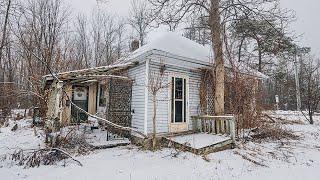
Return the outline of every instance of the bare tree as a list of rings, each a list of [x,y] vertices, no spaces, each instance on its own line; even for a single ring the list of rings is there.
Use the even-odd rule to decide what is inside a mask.
[[[3,48],[4,48],[7,41],[7,31],[9,23],[9,18],[11,7],[12,0],[5,0],[7,1],[0,2],[4,7],[6,7],[4,14],[4,20],[2,30],[1,28],[2,32],[0,44],[0,66],[2,66],[2,62]]]
[[[94,12],[92,16],[92,29],[93,45],[94,49],[93,54],[94,58],[94,64],[95,66],[99,66],[101,63],[102,59],[102,55],[101,51],[102,47],[101,46],[102,42],[103,24],[103,17],[101,12],[99,11],[95,12]]]
[[[77,61],[80,63],[82,68],[87,68],[90,66],[91,54],[90,41],[88,31],[89,30],[87,26],[88,22],[86,16],[79,14],[76,19],[75,28],[76,26],[75,37],[75,45],[76,53],[75,53]]]
[[[152,122],[153,123],[152,128],[153,129],[152,136],[153,148],[155,151],[157,143],[156,136],[157,130],[156,132],[157,127],[157,123],[156,125],[157,119],[157,106],[158,100],[159,102],[158,96],[161,91],[162,90],[167,88],[168,86],[168,85],[164,80],[165,67],[161,61],[160,59],[159,71],[157,71],[155,70],[150,72],[149,76],[148,89],[152,96],[153,109],[153,113]]]
[[[213,69],[215,81],[215,91],[214,104],[215,112],[218,116],[224,113],[224,79],[225,75],[224,68],[225,59],[231,57],[230,55],[235,53],[234,48],[229,49],[228,39],[230,38],[230,25],[234,22],[239,21],[240,18],[259,17],[258,19],[266,20],[268,26],[273,27],[266,17],[277,15],[275,12],[279,11],[279,8],[272,8],[274,7],[278,7],[278,1],[276,0],[267,1],[253,0],[209,0],[148,0],[152,5],[155,16],[164,12],[172,14],[169,16],[173,22],[180,22],[191,13],[200,11],[204,20],[203,27],[210,31],[210,41],[214,54],[214,64]],[[176,8],[170,12],[163,9],[171,9],[172,6]]]
[[[119,17],[107,14],[98,10],[98,11],[94,13],[92,21],[93,44],[94,48],[94,61],[96,66],[112,64],[119,56],[121,54],[119,50],[121,47],[122,42],[124,25],[119,19]]]
[[[63,31],[69,16],[68,10],[65,8],[60,0],[28,0],[30,1],[20,3],[20,14],[17,18],[17,29],[15,30],[15,34],[18,41],[21,58],[25,61],[24,67],[26,70],[24,75],[25,88],[38,96],[33,96],[33,104],[45,108],[41,83],[41,77],[46,74],[53,73],[49,71],[51,70],[55,71],[59,70],[59,65],[62,61],[61,56],[61,51],[62,47],[61,40]],[[45,109],[41,109],[42,114]]]
[[[214,54],[214,64],[213,69],[215,76],[215,93],[214,102],[215,113],[218,115],[224,114],[224,78],[225,74],[224,65],[223,48],[222,33],[223,33],[222,29],[220,9],[221,1],[219,0],[209,0],[211,1],[203,0],[175,0],[171,1],[167,0],[148,0],[154,8],[155,16],[157,16],[167,8],[176,7],[176,9],[170,12],[173,15],[170,15],[171,21],[180,22],[185,16],[190,14],[190,12],[199,11],[206,12],[206,16],[208,20],[207,23],[211,33],[211,41],[212,47]]]
[[[129,23],[136,32],[137,32],[140,43],[141,46],[145,44],[145,38],[146,40],[147,33],[150,27],[152,20],[150,17],[148,9],[147,4],[145,1],[139,0],[132,0],[129,14],[129,20],[128,18]]]
[[[124,46],[125,37],[126,29],[125,22],[123,18],[118,18],[118,20],[115,31],[116,35],[116,51],[117,59],[120,59],[122,56],[124,52],[125,47]]]
[[[302,94],[302,101],[305,108],[307,109],[308,113],[308,118],[305,116],[309,123],[312,124],[314,123],[313,116],[315,112],[318,108],[320,101],[320,64],[318,59],[314,59],[313,57],[306,57],[305,59],[300,62],[301,67],[300,82],[302,82],[301,90]]]
[[[207,19],[202,12],[193,12],[187,20],[186,24],[187,24],[186,28],[184,28],[184,36],[198,43],[203,45],[210,44],[211,40],[210,39],[211,36],[210,31],[207,27],[206,23]]]

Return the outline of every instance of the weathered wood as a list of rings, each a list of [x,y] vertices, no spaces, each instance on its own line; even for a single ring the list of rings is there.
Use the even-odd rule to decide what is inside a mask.
[[[193,128],[194,131],[210,133],[215,134],[229,134],[231,138],[233,143],[235,143],[235,117],[233,116],[210,116],[206,115],[204,116],[192,116],[191,118],[193,122]],[[200,120],[200,124],[199,122]]]
[[[62,113],[62,117],[61,121],[62,125],[66,125],[70,123],[71,117],[71,105],[67,106],[66,104],[67,104],[68,99],[65,95],[63,101],[63,105],[64,104]],[[65,86],[64,84],[64,89],[65,93],[69,96],[67,97],[72,97],[72,86],[71,84],[67,84]]]
[[[88,112],[91,114],[96,114],[97,100],[96,102],[97,97],[96,99],[97,95],[97,85],[95,82],[93,85],[92,83],[89,87],[89,91],[88,104]]]
[[[106,75],[112,75],[113,73],[121,71],[126,70],[131,67],[138,65],[138,62],[129,62],[131,63],[119,64],[111,65],[107,66],[103,66],[85,69],[71,71],[55,74],[60,80],[64,80],[71,79],[75,78],[75,77],[83,75],[83,76],[90,75],[101,75],[99,74]],[[43,76],[47,82],[54,79],[51,74],[49,75]]]
[[[235,145],[235,117],[233,120],[229,121],[230,131],[230,135],[233,142]]]
[[[127,143],[121,143],[111,144],[103,145],[93,146],[93,149],[105,149],[117,147],[122,146],[126,146],[130,144],[129,142]]]
[[[186,151],[199,155],[203,155],[215,152],[222,151],[228,149],[230,149],[234,147],[233,141],[230,139],[213,144],[209,145],[205,147],[200,148],[196,148],[183,144],[176,142],[167,137],[164,137],[162,141],[166,144],[171,147],[173,147],[182,151]]]

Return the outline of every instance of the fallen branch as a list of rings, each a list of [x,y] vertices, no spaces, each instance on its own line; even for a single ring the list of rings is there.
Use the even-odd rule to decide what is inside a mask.
[[[5,156],[6,158],[1,160],[5,160],[5,159],[17,162],[17,165],[22,166],[24,166],[24,168],[33,167],[38,167],[41,165],[52,165],[64,159],[70,158],[71,159],[76,162],[79,166],[83,166],[83,164],[82,163],[67,152],[61,149],[57,148],[44,148],[42,149],[29,149],[25,150],[19,149],[14,152],[15,153],[8,155],[10,156]]]
[[[252,159],[245,155],[240,153],[237,151],[236,151],[233,153],[242,157],[242,158],[254,164],[264,167],[268,167],[268,166],[257,161]]]
[[[276,120],[275,120],[270,116],[267,114],[262,114],[274,123],[276,123]]]
[[[118,144],[113,144],[103,145],[97,146],[93,146],[93,149],[105,149],[117,147],[122,146],[126,146],[130,144],[131,143],[116,143]]]
[[[78,163],[81,167],[82,166],[84,165],[78,160],[73,157],[71,156],[73,155],[71,155],[65,151],[62,150],[57,148],[53,148],[50,150],[55,150],[60,152],[67,156]]]

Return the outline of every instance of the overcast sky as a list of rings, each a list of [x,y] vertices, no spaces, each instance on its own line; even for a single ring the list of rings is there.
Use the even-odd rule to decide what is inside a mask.
[[[305,46],[311,46],[313,53],[320,57],[320,17],[319,13],[320,7],[320,0],[281,0],[281,4],[282,8],[293,9],[296,13],[298,20],[292,24],[292,30],[298,34],[302,34],[304,36],[299,39],[300,45]],[[102,1],[109,1],[106,3],[99,3],[98,7],[107,11],[121,15],[127,15],[129,7],[130,0],[99,0]],[[97,8],[97,0],[65,0],[70,6],[71,4],[71,9],[75,12],[81,12],[90,15],[92,9]],[[156,33],[151,33],[150,37],[151,36],[156,36]]]

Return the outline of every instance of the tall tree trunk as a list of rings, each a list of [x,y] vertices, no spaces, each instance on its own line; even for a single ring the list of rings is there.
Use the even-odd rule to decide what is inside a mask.
[[[242,48],[245,38],[245,36],[241,38],[240,44],[238,50],[238,62],[241,62],[241,56]]]
[[[259,40],[257,40],[258,48],[258,71],[261,72],[262,72],[262,53],[261,44]]]
[[[153,135],[152,140],[153,138],[152,142],[153,150],[157,149],[156,148],[156,142],[157,144],[156,139],[156,111],[157,107],[156,94],[153,94],[152,100],[153,102]]]
[[[11,6],[11,0],[9,0],[7,6],[5,14],[4,24],[3,26],[2,37],[0,47],[0,66],[1,66],[3,50],[6,40],[7,34],[7,30],[9,19],[9,14]]]
[[[313,117],[313,113],[314,115],[313,110],[310,109],[313,108],[309,106],[309,112],[308,110],[309,116],[309,122],[310,124],[314,124]]]
[[[215,114],[218,115],[223,115],[224,113],[224,83],[225,75],[224,62],[223,55],[222,40],[221,36],[222,30],[220,19],[219,7],[220,1],[221,0],[211,0],[210,14],[209,16],[211,32],[213,50],[214,54],[214,66],[213,68],[215,76],[215,89],[214,106]]]

